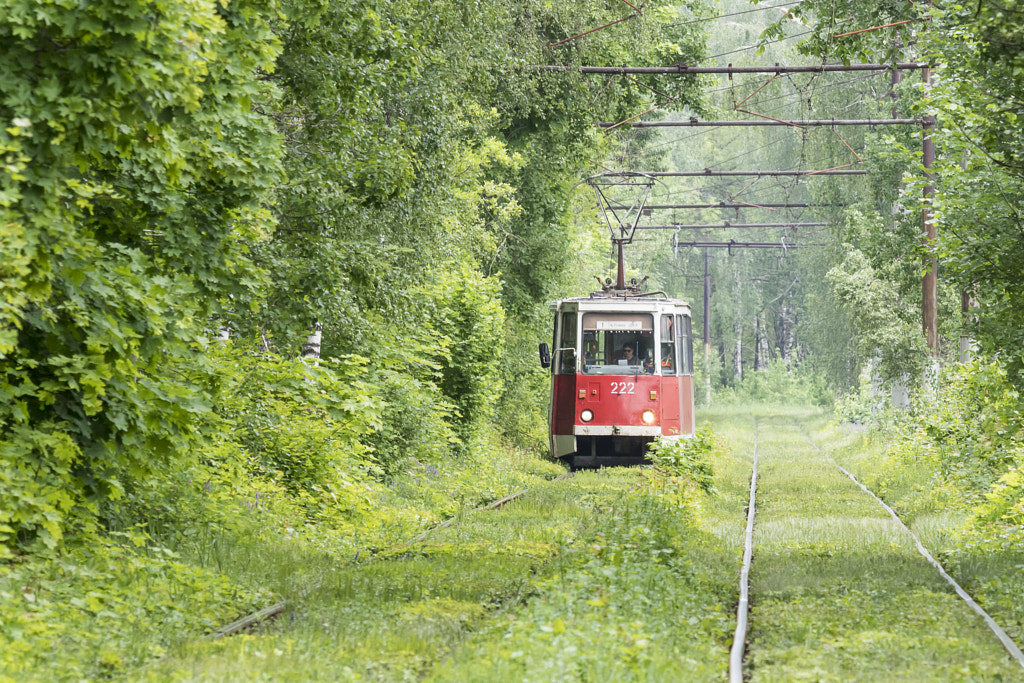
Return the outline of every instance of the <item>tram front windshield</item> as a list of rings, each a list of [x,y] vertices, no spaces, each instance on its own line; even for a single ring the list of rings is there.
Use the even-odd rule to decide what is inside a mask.
[[[582,316],[583,328],[583,372],[589,374],[624,374],[653,373],[655,369],[654,352],[653,315],[641,313],[586,313]]]

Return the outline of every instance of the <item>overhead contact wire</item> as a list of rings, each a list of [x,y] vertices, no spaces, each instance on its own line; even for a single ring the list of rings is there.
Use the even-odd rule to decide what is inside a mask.
[[[750,13],[785,7],[791,7],[801,4],[797,1],[791,2],[748,10],[709,17],[690,20],[667,25],[669,27],[673,27],[705,22],[735,16],[744,15]]]
[[[638,8],[625,0],[621,0],[635,10],[635,13],[621,18],[603,25],[573,36],[547,45],[548,49],[577,39],[623,22],[642,15],[642,11],[648,0],[644,0]]]

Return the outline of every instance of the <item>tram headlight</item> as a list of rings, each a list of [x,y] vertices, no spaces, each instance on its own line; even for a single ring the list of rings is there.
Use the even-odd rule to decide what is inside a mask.
[[[580,415],[580,419],[584,422],[588,422],[592,421],[594,416],[592,411],[588,409],[582,411]]]
[[[645,410],[641,415],[641,419],[645,425],[653,425],[655,421],[655,415],[654,411],[650,410]]]

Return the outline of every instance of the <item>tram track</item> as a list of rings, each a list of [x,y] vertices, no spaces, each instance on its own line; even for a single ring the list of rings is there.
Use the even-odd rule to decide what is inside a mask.
[[[809,665],[859,680],[897,680],[901,674],[924,680],[960,680],[965,671],[1009,672],[1024,669],[1024,653],[1004,628],[956,581],[894,510],[820,446],[800,421],[790,417],[793,432],[783,426],[776,435],[762,417],[753,419],[753,446],[738,598],[728,666],[729,683],[757,680],[759,671],[770,680],[782,680]],[[920,653],[947,646],[966,655],[959,663],[950,663],[948,654],[938,661]],[[894,667],[883,674],[875,661],[849,668],[856,658],[883,655]],[[763,456],[773,454],[784,459],[778,463],[771,459],[762,475]],[[857,486],[845,492],[830,482],[849,481]],[[754,551],[759,551],[759,570],[752,576]],[[898,643],[895,651],[871,643]],[[819,466],[806,457],[812,452],[821,457]],[[802,451],[795,440],[803,440],[811,447]],[[853,502],[865,493],[874,501]],[[1009,656],[994,668],[995,658]],[[795,475],[796,488],[788,484]],[[751,611],[752,601],[761,606]]]
[[[982,619],[985,624],[996,637],[1009,655],[1024,669],[1024,652],[1009,635],[967,591],[957,582],[928,550],[916,535],[891,507],[820,447],[801,425],[796,425],[813,448],[881,506],[896,524],[913,542],[918,552],[939,574],[969,608]]]
[[[246,615],[225,625],[206,636],[205,640],[215,640],[242,632],[274,619],[286,610],[292,603],[288,601],[281,601]],[[470,510],[466,515],[460,514],[431,527],[418,534],[407,541],[388,547],[383,550],[396,550],[424,541],[431,533],[452,527],[469,515],[481,512],[497,510],[529,493],[531,489],[523,489],[497,500]],[[323,582],[318,582],[300,593],[300,599],[321,587]],[[567,472],[549,481],[554,482],[572,478],[575,472]]]
[[[802,423],[792,418],[791,426],[762,417],[754,418],[751,458],[747,472],[738,453],[731,508],[734,531],[745,515],[746,523],[733,634],[728,660],[729,683],[761,677],[777,681],[813,666],[860,680],[898,680],[900,672],[915,680],[961,680],[960,676],[943,677],[951,671],[948,657],[933,663],[931,648],[950,647],[954,660],[964,651],[971,659],[960,668],[988,661],[1004,674],[1012,667],[1024,667],[1024,655],[1008,634],[954,581],[895,512],[820,446]],[[468,511],[425,530],[404,542],[387,547],[369,562],[388,568],[387,559],[421,554],[417,546],[435,533],[458,526],[477,512],[499,509],[530,495],[532,486]],[[552,618],[562,610],[540,619],[531,610],[552,610],[551,596],[537,604],[508,614],[510,632],[520,633],[536,621],[563,635],[589,626]],[[460,671],[472,669],[474,660],[491,657],[504,640],[488,649],[486,638],[458,658],[443,657],[444,666]],[[574,597],[572,580],[556,582],[559,600],[588,600],[586,610],[602,610],[606,592]],[[274,605],[250,616],[225,636],[268,621]],[[304,607],[303,597],[321,588],[319,581],[298,596],[281,603],[277,615],[292,607]],[[812,654],[786,663],[787,648],[811,648]],[[519,605],[522,590],[504,596],[502,605]],[[623,527],[631,535],[646,525],[630,521],[628,512]],[[894,663],[891,672],[870,659],[882,654]],[[898,655],[880,649],[874,643],[896,643]],[[606,553],[603,540],[587,547],[587,552]],[[708,667],[717,659],[710,648],[701,661]],[[983,619],[976,621],[961,609],[964,602]],[[452,530],[439,535],[440,548],[452,540]],[[617,549],[633,548],[636,539],[629,535]],[[749,417],[744,427],[746,447],[751,448]],[[963,644],[968,637],[984,647],[971,650]],[[517,641],[519,651],[532,647],[530,639]],[[747,509],[742,509],[742,486],[747,485]],[[729,628],[728,616],[724,616],[717,633]],[[760,554],[757,573],[752,566],[755,549]],[[507,525],[496,517],[481,523]],[[570,472],[550,481],[571,478]],[[657,603],[661,594],[647,594]],[[626,481],[621,490],[634,491]],[[1002,648],[990,639],[995,634]]]

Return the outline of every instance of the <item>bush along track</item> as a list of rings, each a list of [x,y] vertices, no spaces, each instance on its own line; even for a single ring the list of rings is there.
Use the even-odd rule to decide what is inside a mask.
[[[682,676],[687,679],[718,679],[724,667],[731,616],[727,607],[735,598],[735,557],[717,537],[701,528],[702,504],[708,496],[681,471],[649,469],[583,472],[568,480],[545,482],[501,509],[468,515],[449,527],[437,529],[421,541],[380,551],[373,559],[326,571],[317,587],[263,629],[214,642],[192,642],[177,655],[144,673],[154,680],[410,680],[425,677],[446,680],[575,680],[582,676],[621,680]]]
[[[805,437],[805,429],[819,442],[841,445],[843,434],[825,430],[824,418],[791,410],[767,415],[759,424],[760,474],[747,668],[753,681],[815,680],[820,681],[963,681],[1020,680],[1021,671],[979,617],[970,610],[917,551],[912,540],[877,502],[863,492]],[[749,416],[740,422],[724,415],[727,435],[749,429]]]

